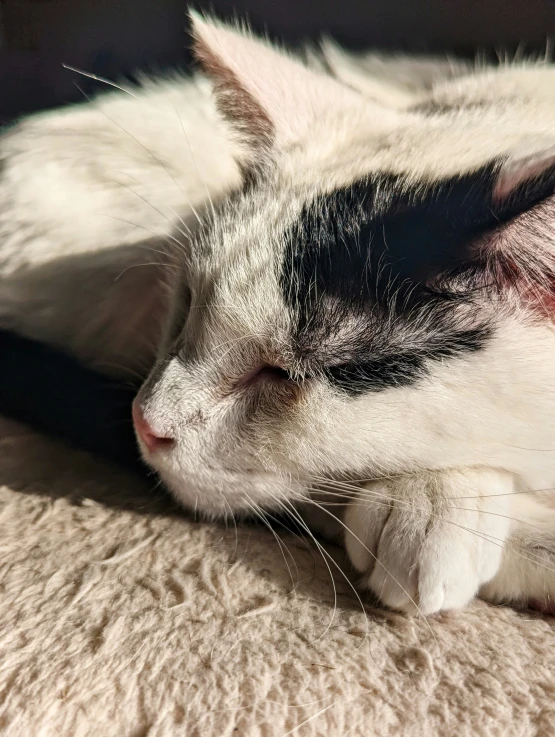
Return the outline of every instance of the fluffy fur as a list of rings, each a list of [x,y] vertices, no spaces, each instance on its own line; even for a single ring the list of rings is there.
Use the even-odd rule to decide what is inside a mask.
[[[463,605],[479,591],[495,600],[552,602],[555,580],[549,559],[555,528],[543,518],[541,531],[529,492],[552,487],[555,479],[555,337],[553,332],[555,141],[555,68],[532,63],[473,71],[464,65],[394,60],[354,59],[331,45],[304,62],[244,32],[195,18],[196,52],[210,78],[147,81],[142,87],[27,120],[2,140],[3,173],[0,182],[1,325],[65,348],[88,363],[108,371],[149,373],[136,403],[156,435],[170,441],[154,452],[142,441],[143,455],[184,505],[214,516],[319,503],[324,518],[333,519],[365,584],[390,606],[427,613]]]

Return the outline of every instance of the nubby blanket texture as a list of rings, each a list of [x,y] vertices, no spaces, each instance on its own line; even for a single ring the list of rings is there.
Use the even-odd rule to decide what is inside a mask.
[[[555,620],[477,602],[466,610],[425,621],[362,608],[337,566],[349,570],[339,551],[328,547],[325,561],[315,548],[289,533],[281,533],[280,545],[266,528],[196,523],[138,481],[83,454],[73,452],[6,421],[1,425],[0,470],[0,733],[5,737],[430,737],[542,737],[555,734]]]

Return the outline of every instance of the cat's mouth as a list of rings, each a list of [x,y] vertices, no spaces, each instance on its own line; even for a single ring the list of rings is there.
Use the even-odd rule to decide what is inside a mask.
[[[165,486],[180,505],[205,517],[222,519],[230,516],[249,517],[261,510],[272,512],[280,512],[293,503],[304,501],[308,495],[310,486],[270,471],[248,467],[239,469],[233,468],[203,459],[195,455],[183,455],[176,444],[163,445],[153,452],[141,446],[144,460],[157,474]]]

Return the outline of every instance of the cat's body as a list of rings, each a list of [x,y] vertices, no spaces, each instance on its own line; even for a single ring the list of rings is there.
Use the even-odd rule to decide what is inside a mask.
[[[161,277],[157,265],[132,269],[134,264],[166,263],[168,259],[161,251],[170,235],[184,238],[176,229],[194,218],[193,209],[201,211],[208,196],[215,200],[240,182],[236,159],[237,147],[218,115],[207,79],[178,77],[172,80],[146,81],[143,87],[124,93],[109,93],[89,103],[31,117],[2,138],[3,175],[0,181],[1,200],[11,204],[0,211],[1,267],[5,280],[0,297],[4,326],[70,351],[82,360],[109,373],[127,373],[129,369],[148,370],[154,359],[161,315],[155,305],[144,305],[145,294],[153,295],[150,285]],[[153,308],[157,313],[152,323],[137,314],[138,304]]]
[[[106,95],[90,104],[31,118],[1,140],[0,325],[65,349],[88,364],[118,375],[151,373],[136,403],[135,416],[143,454],[184,504],[214,515],[301,503],[317,487],[324,521],[339,508],[325,505],[330,499],[347,505],[340,523],[351,559],[369,587],[391,606],[428,613],[464,604],[479,590],[494,600],[537,600],[547,607],[555,594],[554,515],[528,492],[555,485],[555,332],[552,322],[555,251],[555,68],[545,64],[474,71],[464,65],[348,57],[328,46],[326,61],[310,56],[311,69],[251,39],[197,19],[198,56],[217,83],[218,110],[205,77],[147,83],[143,89]]]

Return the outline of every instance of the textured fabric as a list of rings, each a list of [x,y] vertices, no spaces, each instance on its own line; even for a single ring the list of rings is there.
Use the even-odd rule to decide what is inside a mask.
[[[0,733],[8,737],[194,737],[316,735],[324,737],[474,736],[525,737],[555,735],[554,619],[476,603],[464,612],[443,615],[426,622],[362,608],[332,562],[344,566],[340,552],[329,548],[337,591],[336,608],[328,568],[315,549],[289,534],[281,537],[289,552],[284,555],[270,531],[247,526],[238,528],[194,522],[132,478],[84,455],[72,452],[5,421],[1,426],[0,481]]]

